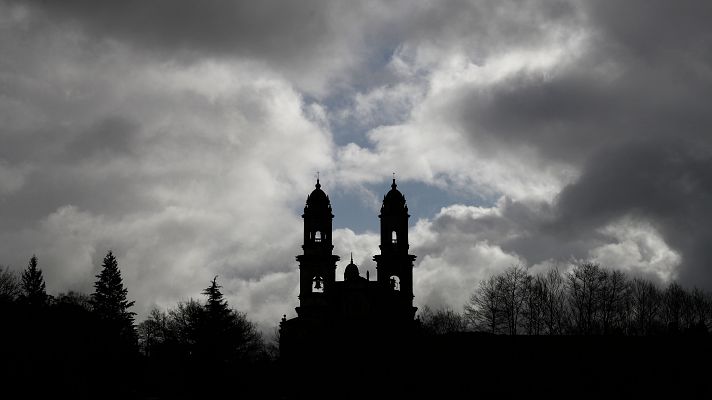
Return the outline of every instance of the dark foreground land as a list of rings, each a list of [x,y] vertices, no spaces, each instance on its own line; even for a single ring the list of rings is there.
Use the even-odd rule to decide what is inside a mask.
[[[472,398],[508,398],[513,396],[583,398],[638,398],[666,396],[677,398],[709,398],[712,393],[712,338],[708,336],[626,337],[525,336],[513,337],[462,333],[416,338],[396,344],[334,339],[329,343],[304,349],[304,358],[260,362],[225,370],[209,365],[163,362],[155,365],[139,358],[123,365],[94,360],[91,354],[85,354],[79,359],[66,348],[54,348],[51,357],[38,357],[4,343],[1,398],[108,398],[173,399],[180,398],[263,399]]]
[[[410,349],[391,346],[367,349],[356,346],[345,352],[336,348],[326,351],[325,356],[308,362],[281,363],[282,382],[280,395],[286,398],[410,398],[487,398],[519,396],[547,396],[574,398],[601,397],[605,398],[640,397],[667,395],[686,398],[712,395],[712,340],[708,337],[579,337],[491,336],[467,333],[415,339]]]

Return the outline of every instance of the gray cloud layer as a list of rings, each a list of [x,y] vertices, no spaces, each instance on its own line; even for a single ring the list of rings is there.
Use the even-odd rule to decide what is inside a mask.
[[[412,237],[418,258],[416,285],[420,303],[459,305],[479,278],[514,261],[537,266],[587,257],[636,273],[712,288],[711,230],[706,223],[712,216],[712,113],[708,112],[712,85],[712,5],[695,1],[556,1],[346,2],[106,1],[70,0],[58,2],[5,0],[0,3],[0,262],[19,267],[38,251],[51,287],[88,289],[101,253],[113,246],[125,268],[133,292],[144,308],[196,295],[213,274],[220,273],[233,302],[266,324],[295,305],[296,270],[292,258],[299,249],[299,212],[315,169],[324,171],[325,187],[360,193],[394,169],[405,179],[500,201],[481,207],[445,204],[442,212],[416,224]],[[353,248],[365,254],[375,241],[373,234],[341,230],[336,236],[342,257]],[[358,256],[368,269],[370,254]]]
[[[585,235],[624,216],[636,216],[651,222],[683,257],[679,278],[685,283],[712,287],[712,273],[708,245],[712,240],[711,230],[700,222],[712,218],[712,204],[709,200],[712,186],[712,142],[710,138],[712,116],[707,109],[712,82],[709,45],[712,41],[712,30],[705,22],[711,15],[712,7],[699,2],[683,2],[672,5],[666,2],[589,2],[585,6],[593,32],[586,52],[583,57],[550,77],[520,75],[485,93],[474,92],[462,102],[465,126],[475,143],[491,140],[498,146],[530,146],[546,160],[563,160],[578,167],[582,176],[561,190],[554,204],[556,220],[543,227],[561,231],[560,238]]]

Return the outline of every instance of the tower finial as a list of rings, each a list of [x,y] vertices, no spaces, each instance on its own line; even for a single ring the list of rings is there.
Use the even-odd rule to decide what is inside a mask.
[[[320,174],[318,170],[317,172],[317,179],[315,187],[318,188],[320,188],[321,187],[319,179],[320,178]]]
[[[353,254],[351,251],[351,258],[350,256],[351,259],[350,263],[353,264]]]
[[[396,186],[395,177],[395,172],[392,173],[393,181],[393,182],[391,186],[394,190],[395,189],[397,185]]]

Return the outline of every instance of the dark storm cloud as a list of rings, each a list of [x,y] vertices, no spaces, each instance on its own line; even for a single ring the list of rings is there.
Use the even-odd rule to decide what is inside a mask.
[[[329,17],[328,3],[317,1],[292,2],[264,1],[257,2],[210,0],[199,1],[185,0],[155,0],[151,1],[131,0],[118,2],[112,1],[73,0],[58,2],[26,0],[17,2],[31,5],[47,13],[47,17],[78,24],[92,35],[108,38],[116,38],[154,49],[185,50],[203,53],[242,53],[268,55],[286,60],[294,57],[307,48],[318,49],[328,38],[329,33],[338,28]]]
[[[532,1],[452,1],[441,3],[402,1],[367,1],[363,2],[319,0],[293,1],[154,0],[150,1],[72,0],[58,2],[35,0],[8,0],[12,3],[29,5],[35,13],[36,25],[57,25],[67,28],[78,28],[92,38],[117,40],[148,52],[151,56],[183,61],[192,61],[206,57],[241,57],[266,62],[269,66],[287,76],[303,90],[321,96],[328,85],[346,93],[394,83],[397,78],[390,71],[383,68],[401,47],[425,45],[465,52],[475,59],[483,60],[490,53],[512,46],[529,46],[537,43],[551,26],[571,20],[576,8],[567,1],[549,1],[544,4]],[[329,100],[337,103],[346,101],[342,92]]]
[[[133,176],[123,173],[94,175],[90,172],[106,162],[136,159],[135,148],[141,126],[129,118],[113,116],[101,119],[76,131],[60,127],[35,131],[15,132],[4,137],[5,143],[9,143],[6,154],[0,151],[0,159],[34,164],[24,180],[29,183],[16,193],[2,198],[3,209],[13,211],[0,213],[0,221],[6,229],[16,229],[30,221],[39,219],[55,210],[58,204],[70,204],[78,206],[82,209],[107,215],[121,215],[137,207],[147,207],[147,202],[141,187],[149,183],[145,176]]]
[[[508,45],[535,37],[552,23],[571,16],[575,9],[568,1],[549,1],[544,4],[528,1],[486,1],[482,2],[452,1],[437,5],[405,1],[384,3],[376,1],[359,2],[312,0],[296,2],[266,1],[180,0],[124,1],[68,0],[60,2],[33,0],[16,0],[11,2],[29,4],[47,12],[50,16],[77,23],[94,34],[128,40],[140,46],[173,49],[186,49],[199,52],[235,53],[243,51],[287,60],[299,54],[307,60],[310,53],[324,51],[323,46],[349,31],[351,25],[359,25],[357,34],[373,40],[371,44],[378,48],[385,44],[398,44],[406,39],[457,44],[463,35],[469,36],[474,31],[478,33],[480,43],[491,42],[487,47]],[[374,18],[374,24],[357,18],[366,16]],[[365,27],[376,28],[369,32]],[[383,24],[386,17],[389,23]]]
[[[620,47],[632,57],[639,58],[646,61],[666,64],[679,62],[681,57],[687,56],[694,63],[709,61],[712,56],[709,45],[712,35],[708,25],[712,15],[712,4],[704,1],[686,0],[671,2],[663,0],[634,0],[622,2],[611,0],[583,2],[584,8],[598,32],[606,39],[612,41],[611,45]]]
[[[558,202],[559,223],[562,230],[572,233],[585,232],[623,216],[632,215],[652,222],[663,235],[668,244],[681,253],[683,257],[679,277],[683,283],[712,288],[712,258],[709,253],[712,240],[712,227],[706,222],[712,220],[712,154],[709,147],[680,138],[665,138],[657,140],[635,141],[601,151],[589,159],[581,179],[561,191]]]
[[[125,117],[114,116],[102,119],[75,137],[67,146],[66,155],[71,158],[86,157],[99,157],[108,153],[113,155],[120,154],[129,154],[133,152],[135,144],[135,138],[137,138],[140,128],[139,124]]]
[[[620,54],[601,53],[595,48],[575,64],[562,67],[552,77],[534,73],[517,75],[487,89],[470,92],[458,100],[462,117],[477,143],[491,142],[513,146],[524,145],[537,149],[544,158],[578,163],[599,147],[641,136],[654,137],[682,136],[703,141],[712,122],[712,116],[705,107],[712,85],[708,71],[700,70],[696,60],[667,60],[668,64],[646,65],[637,59],[630,60]],[[605,45],[598,41],[593,45]]]
[[[380,54],[384,49],[377,46],[367,47],[363,45],[369,29],[358,29],[362,23],[379,16],[362,3],[317,1],[284,2],[280,1],[164,0],[147,1],[133,0],[117,2],[111,1],[70,0],[66,1],[10,0],[12,4],[29,7],[31,14],[30,29],[44,29],[50,27],[81,32],[84,36],[92,38],[90,45],[97,45],[100,54],[102,45],[113,42],[125,44],[147,57],[185,64],[199,62],[207,58],[264,62],[269,68],[286,76],[303,89],[316,93],[322,93],[331,79],[342,81],[358,67],[368,67],[367,56]]]
[[[557,244],[573,256],[584,254],[599,238],[595,231],[624,217],[639,217],[651,223],[663,236],[666,242],[683,256],[679,277],[685,283],[712,287],[712,259],[708,247],[712,240],[712,232],[707,223],[712,217],[712,117],[708,109],[712,88],[712,24],[712,5],[705,2],[674,2],[656,1],[608,2],[593,1],[584,3],[589,33],[580,57],[571,63],[555,67],[545,74],[523,71],[492,86],[467,91],[456,101],[459,108],[457,118],[462,121],[474,145],[482,149],[535,148],[541,163],[562,161],[581,170],[580,178],[564,188],[554,203],[550,218],[529,225],[521,214],[513,220],[521,221],[520,231],[529,233],[513,241],[503,243],[503,248],[521,254],[531,261],[540,261],[547,254],[556,255]],[[575,243],[584,243],[577,251]]]
[[[571,24],[576,18],[577,10],[570,2],[557,0],[544,2],[532,1],[449,1],[436,4],[420,4],[407,8],[408,2],[404,3],[400,11],[407,23],[399,25],[402,30],[396,35],[408,43],[425,42],[448,48],[456,48],[466,51],[476,61],[480,61],[493,52],[514,46],[529,46],[538,44],[553,26]]]

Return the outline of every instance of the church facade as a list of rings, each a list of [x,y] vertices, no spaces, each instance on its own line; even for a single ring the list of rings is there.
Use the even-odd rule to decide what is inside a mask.
[[[384,197],[380,213],[380,253],[372,257],[376,263],[376,277],[362,276],[352,259],[345,269],[342,280],[337,280],[336,271],[340,256],[333,254],[332,233],[332,223],[334,216],[330,201],[317,179],[315,188],[307,198],[304,210],[303,253],[296,257],[300,272],[299,299],[296,317],[288,320],[284,317],[280,324],[280,351],[283,358],[302,358],[311,354],[311,349],[324,346],[334,341],[357,341],[365,346],[380,345],[388,346],[390,342],[397,341],[413,332],[416,326],[414,318],[417,308],[413,306],[413,264],[416,256],[409,254],[408,229],[409,215],[405,197],[398,189],[394,178],[390,190]]]

